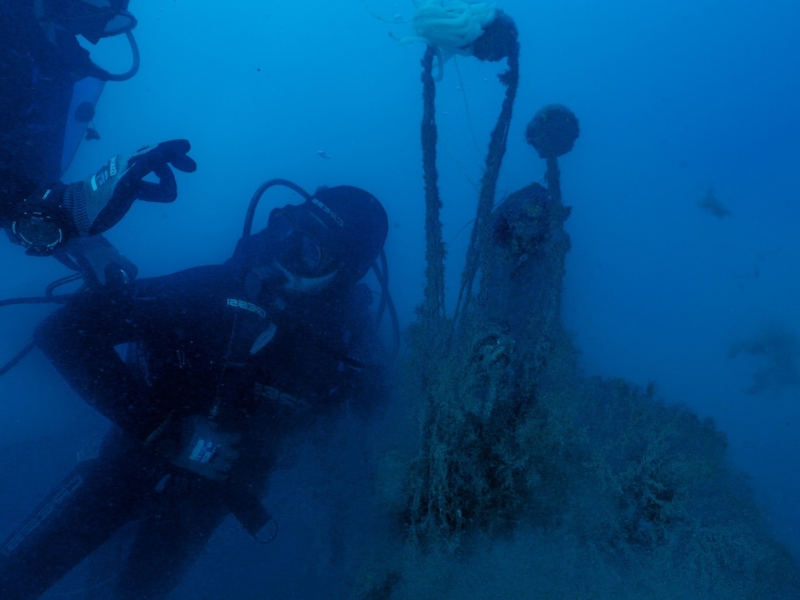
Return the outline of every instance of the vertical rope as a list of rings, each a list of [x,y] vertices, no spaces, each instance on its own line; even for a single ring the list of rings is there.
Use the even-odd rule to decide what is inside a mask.
[[[460,313],[470,302],[474,280],[480,265],[481,251],[491,242],[489,224],[495,197],[497,182],[506,149],[508,133],[510,127],[519,78],[519,46],[516,42],[508,57],[508,70],[499,76],[501,81],[507,88],[501,111],[491,136],[481,188],[476,216],[467,253],[465,267],[462,273],[462,280],[453,321],[454,328]]]
[[[445,250],[442,235],[442,228],[440,213],[442,205],[438,189],[438,174],[436,166],[436,147],[438,135],[435,120],[435,82],[432,74],[433,62],[436,55],[436,49],[429,45],[422,60],[423,72],[421,77],[423,85],[423,114],[421,130],[426,210],[425,226],[426,240],[426,277],[425,298],[423,306],[423,315],[430,324],[438,327],[445,319],[444,296],[444,266]]]

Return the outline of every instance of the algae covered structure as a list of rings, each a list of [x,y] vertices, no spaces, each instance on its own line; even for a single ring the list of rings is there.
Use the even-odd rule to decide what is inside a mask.
[[[571,211],[562,202],[558,157],[571,150],[579,134],[578,120],[564,105],[545,105],[528,125],[526,137],[547,165],[543,186],[534,182],[496,204],[495,187],[505,149],[517,84],[518,46],[509,43],[508,70],[499,77],[507,92],[490,142],[473,231],[455,314],[447,316],[444,309],[444,260],[436,163],[435,80],[432,74],[435,49],[429,47],[423,60],[423,159],[426,200],[426,296],[408,333],[409,350],[404,366],[407,397],[420,400],[420,443],[403,479],[396,518],[402,526],[401,544],[370,570],[367,598],[800,598],[800,569],[786,548],[774,539],[743,475],[729,461],[725,434],[684,406],[659,398],[653,385],[642,389],[625,381],[585,376],[578,367],[578,350],[561,322],[561,301],[569,237],[563,226]]]
[[[527,597],[555,597],[706,598],[800,598],[800,571],[787,550],[772,537],[744,477],[728,461],[726,435],[684,406],[664,403],[653,387],[639,388],[625,381],[586,377],[579,370],[576,349],[560,319],[563,266],[571,242],[562,225],[570,213],[545,187],[533,184],[513,194],[493,211],[488,246],[482,250],[480,289],[458,320],[430,330],[422,318],[411,328],[408,379],[412,397],[424,397],[420,449],[408,472],[406,502],[401,517],[415,558],[413,572],[404,572],[410,590],[419,584],[421,556],[448,561],[449,569],[490,563],[498,548],[516,548],[512,557],[519,570],[504,573],[502,584],[489,575],[486,587],[513,593],[520,586],[559,582],[552,596],[533,594]],[[401,582],[392,597],[403,598]]]

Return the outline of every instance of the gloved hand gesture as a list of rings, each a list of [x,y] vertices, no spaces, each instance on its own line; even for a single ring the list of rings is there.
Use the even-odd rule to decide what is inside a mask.
[[[191,147],[188,141],[179,139],[161,143],[154,147],[146,147],[129,157],[115,156],[101,169],[83,182],[66,185],[59,183],[39,191],[25,199],[16,207],[11,217],[11,229],[14,240],[26,247],[29,255],[48,256],[58,251],[71,238],[98,235],[115,225],[127,212],[136,199],[157,202],[173,202],[177,196],[177,186],[172,167],[188,173],[196,170],[196,162],[186,154]],[[146,181],[145,177],[152,173],[158,181]]]
[[[127,212],[136,199],[165,203],[174,201],[177,196],[177,185],[172,168],[185,172],[195,172],[196,162],[186,154],[191,147],[187,140],[179,139],[160,143],[154,147],[146,147],[129,157],[115,156],[106,165],[76,188],[68,186],[70,193],[65,195],[65,205],[70,211],[78,235],[95,235],[103,232],[114,226]],[[159,182],[145,181],[145,177],[152,173]]]
[[[242,437],[236,433],[219,432],[216,423],[200,416],[192,416],[183,420],[183,445],[177,456],[171,460],[174,465],[186,469],[213,481],[224,481],[240,454],[235,448]]]

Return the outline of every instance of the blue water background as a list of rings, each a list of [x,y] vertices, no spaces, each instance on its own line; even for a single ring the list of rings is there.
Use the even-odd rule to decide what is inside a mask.
[[[625,377],[641,385],[652,381],[668,402],[684,402],[728,433],[733,461],[749,473],[775,533],[800,559],[800,387],[782,384],[755,395],[745,392],[759,368],[770,367],[764,356],[728,356],[732,345],[773,327],[800,337],[800,161],[799,4],[788,0],[529,1],[509,0],[499,3],[518,23],[522,48],[520,88],[498,193],[505,194],[543,176],[543,165],[524,141],[523,128],[539,107],[555,101],[568,105],[580,118],[581,136],[573,152],[561,160],[564,201],[574,209],[566,226],[573,241],[565,281],[564,320],[576,341],[586,373]],[[240,0],[236,2],[132,0],[142,58],[141,72],[130,82],[106,85],[94,123],[102,138],[83,145],[64,180],[82,179],[114,154],[170,138],[187,137],[199,166],[195,175],[179,175],[180,197],[172,206],[138,203],[108,237],[139,266],[141,278],[226,259],[236,243],[251,194],[264,179],[284,176],[313,191],[318,185],[353,184],[368,189],[385,202],[392,223],[387,247],[394,297],[406,326],[423,294],[423,199],[419,129],[421,113],[420,44],[400,45],[387,34],[410,35],[409,27],[375,20],[359,0]],[[77,447],[96,438],[105,426],[61,381],[41,357],[33,355],[0,381],[0,441],[15,460],[14,478],[0,490],[0,530],[7,531],[70,465]],[[488,134],[498,114],[502,91],[495,78],[501,67],[461,58],[447,62],[437,98],[449,302],[452,307],[474,210]],[[283,519],[290,541],[267,558],[287,581],[297,579],[315,524],[325,522],[326,512],[312,502],[314,475],[294,479],[296,495],[288,495]],[[36,295],[64,270],[52,261],[25,257],[17,246],[0,245],[1,296]],[[2,308],[0,360],[21,348],[47,307]],[[128,49],[122,40],[103,41],[94,54],[105,67],[126,70]],[[388,19],[412,14],[411,1],[369,0],[372,10]],[[732,214],[721,220],[698,207],[709,187]],[[265,204],[293,199],[277,192]]]

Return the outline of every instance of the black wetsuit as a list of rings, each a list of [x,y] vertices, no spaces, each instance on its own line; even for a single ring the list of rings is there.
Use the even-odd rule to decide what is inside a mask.
[[[126,523],[141,518],[136,541],[118,582],[119,598],[159,598],[175,586],[184,568],[193,560],[224,517],[233,512],[247,529],[257,529],[263,516],[258,498],[264,495],[272,462],[286,433],[340,406],[347,400],[375,396],[364,392],[377,384],[376,369],[365,364],[374,351],[366,290],[353,286],[344,294],[320,296],[303,306],[248,298],[242,270],[231,264],[197,268],[166,277],[139,281],[134,296],[105,291],[83,294],[50,317],[37,333],[40,347],[76,391],[118,426],[106,438],[98,458],[80,464],[0,548],[0,588],[3,600],[35,599]],[[221,430],[242,433],[241,455],[225,483],[217,483],[170,464],[170,444],[178,444],[175,425],[188,415],[212,416]],[[135,343],[141,359],[126,362],[115,348],[124,343]]]

